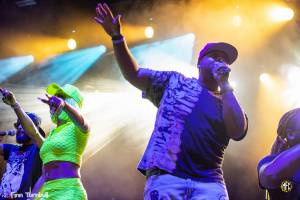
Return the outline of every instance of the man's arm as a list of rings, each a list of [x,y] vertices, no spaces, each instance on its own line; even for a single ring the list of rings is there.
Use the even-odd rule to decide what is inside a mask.
[[[3,99],[3,102],[12,107],[20,122],[23,128],[26,132],[26,134],[33,139],[36,145],[40,148],[44,140],[44,138],[40,135],[38,130],[37,128],[30,118],[25,112],[18,102],[17,101],[14,95],[11,91],[9,91],[6,89],[1,89],[0,87],[0,92],[1,92],[3,96],[2,101]]]
[[[149,83],[149,78],[146,76],[138,76],[138,65],[135,60],[128,47],[125,40],[122,43],[114,44],[113,45],[115,56],[121,71],[125,79],[129,82],[134,86],[141,90],[145,91]]]
[[[231,139],[238,140],[242,139],[245,135],[248,127],[248,123],[246,117],[237,100],[234,94],[233,95],[233,90],[229,83],[228,79],[229,77],[229,73],[223,73],[223,71],[225,71],[220,69],[228,68],[227,64],[223,63],[222,65],[219,65],[212,69],[212,72],[215,80],[218,84],[220,88],[221,96],[223,107],[223,117],[226,129],[227,136],[231,138]]]
[[[235,140],[239,140],[243,138],[245,135],[248,127],[246,117],[237,100],[233,92],[230,88],[230,86],[228,82],[220,86],[221,90],[222,96],[221,95],[223,106],[223,118],[225,123],[227,135],[231,138]]]
[[[31,192],[31,194],[33,194],[31,198],[27,199],[29,200],[33,200],[35,195],[37,196],[41,188],[45,182],[44,176],[42,174],[35,184]]]
[[[290,180],[291,178],[300,167],[300,145],[296,145],[296,146],[284,151],[281,153],[273,160],[272,161],[262,165],[259,170],[259,179],[262,186],[268,189],[271,189],[278,188],[282,182],[282,181],[286,180]]]
[[[0,134],[0,156],[4,156],[4,146],[3,141],[5,137],[3,135],[1,136]],[[1,130],[1,132],[2,132],[2,131]],[[6,131],[5,130],[5,132],[6,132]]]
[[[121,20],[120,22],[121,15],[114,16],[111,11],[107,4],[103,4],[99,3],[96,8],[96,12],[97,16],[95,19],[103,28],[108,35],[112,38],[114,51],[118,64],[125,79],[133,85],[141,90],[145,90],[149,83],[149,79],[145,76],[138,76],[138,66],[126,43],[125,39],[122,35]]]
[[[4,159],[8,159],[3,157],[5,157],[4,154],[4,145],[2,144],[4,137],[5,136],[0,136],[0,157],[1,155],[0,162],[0,179],[1,179],[6,169],[6,160]]]
[[[4,136],[0,136],[0,155],[3,156],[4,155],[3,148],[3,144],[2,143]]]

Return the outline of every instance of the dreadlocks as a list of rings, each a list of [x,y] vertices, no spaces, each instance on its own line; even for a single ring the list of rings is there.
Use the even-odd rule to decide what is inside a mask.
[[[296,109],[291,110],[284,114],[281,118],[278,125],[277,131],[277,135],[281,137],[282,138],[286,138],[286,129],[291,118],[292,119],[296,114],[300,113],[300,108],[296,108]]]
[[[286,139],[287,135],[286,130],[288,125],[290,121],[295,115],[300,113],[300,108],[296,108],[296,109],[291,110],[284,114],[281,118],[278,125],[277,132],[277,136],[275,141],[272,146],[271,153],[272,154],[276,154],[280,153],[288,148],[288,145]]]

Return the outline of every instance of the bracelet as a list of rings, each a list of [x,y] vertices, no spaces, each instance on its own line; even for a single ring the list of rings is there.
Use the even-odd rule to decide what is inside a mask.
[[[124,36],[120,34],[119,35],[115,35],[111,37],[113,41],[114,40],[119,40],[124,38]]]
[[[120,35],[115,35],[117,36],[113,36],[112,39],[113,44],[119,44],[124,42],[125,40],[124,36]]]

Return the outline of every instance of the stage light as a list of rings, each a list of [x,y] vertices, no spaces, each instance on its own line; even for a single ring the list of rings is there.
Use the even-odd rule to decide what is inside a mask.
[[[287,72],[287,78],[290,86],[295,87],[300,87],[300,68],[296,66],[293,66],[289,68]]]
[[[294,11],[290,8],[281,6],[273,6],[269,11],[269,16],[271,20],[275,22],[288,21],[292,19],[294,15]]]
[[[23,7],[36,5],[37,4],[35,0],[19,0],[15,2],[18,7]]]
[[[30,55],[28,57],[28,61],[32,63],[33,61],[34,63],[34,56]]]
[[[17,73],[23,69],[30,64],[34,62],[34,57],[31,55],[27,55],[29,56],[13,57],[9,58],[0,60],[0,67],[1,71],[0,76],[0,83],[6,80],[13,75]]]
[[[131,51],[137,60],[141,67],[150,67],[155,70],[162,70],[175,71],[180,72],[189,77],[198,77],[198,71],[197,67],[192,66],[191,64],[193,53],[193,49],[195,40],[195,36],[192,32],[188,34],[184,35],[162,41],[146,44],[140,45],[131,49]]]
[[[86,149],[84,161],[90,158],[100,151],[118,137],[122,135],[128,139],[132,143],[137,143],[133,148],[144,148],[154,125],[157,108],[149,101],[141,98],[141,92],[131,86],[124,89],[124,83],[121,83],[120,88],[122,87],[123,91],[121,92],[112,92],[88,93],[84,93],[85,101],[85,106],[82,113],[88,113],[89,123],[94,124],[87,149]],[[140,115],[142,109],[144,114]]]
[[[67,45],[70,50],[74,50],[77,46],[76,40],[75,40],[71,38],[71,39],[68,40]]]
[[[63,85],[67,83],[72,84],[76,82],[99,58],[102,55],[106,52],[106,47],[102,46],[99,46],[78,50],[59,55],[51,59],[39,66],[39,70],[37,70],[29,77],[24,78],[19,84],[37,85],[41,85],[43,86],[55,82],[61,85]]]
[[[232,24],[237,27],[240,27],[242,23],[242,17],[237,15],[238,16],[234,16],[232,19]]]
[[[145,28],[145,34],[146,38],[152,38],[154,35],[154,29],[150,26],[149,26]]]
[[[235,89],[237,87],[237,83],[234,81],[229,81],[230,86]]]
[[[259,78],[260,78],[260,80],[263,84],[268,85],[270,85],[272,82],[272,80],[269,74],[265,73],[262,73]]]
[[[300,88],[300,67],[294,64],[288,63],[282,65],[280,71],[281,75],[281,79],[283,83],[283,87],[279,90],[282,94],[282,98],[283,102],[286,107],[286,109],[290,109],[293,107],[299,107],[300,105],[300,92],[299,94]]]

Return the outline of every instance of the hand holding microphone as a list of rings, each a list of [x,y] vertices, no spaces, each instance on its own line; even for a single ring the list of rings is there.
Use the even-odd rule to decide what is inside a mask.
[[[231,70],[225,62],[216,62],[212,70],[213,70],[213,73],[225,75],[225,74],[229,74]]]
[[[230,75],[231,70],[228,66],[227,63],[223,62],[216,62],[214,67],[213,67],[212,71],[214,78],[216,81],[220,89],[220,94],[225,94],[229,92],[233,92],[233,88],[230,86],[228,78],[229,78],[229,73]]]
[[[216,69],[217,73],[219,73],[223,75],[226,75],[230,73],[231,71],[231,69],[226,66],[220,66],[220,67]]]
[[[212,69],[212,73],[219,86],[221,86],[221,84],[228,82],[228,78],[231,71],[231,70],[225,62],[216,62],[213,68]]]

